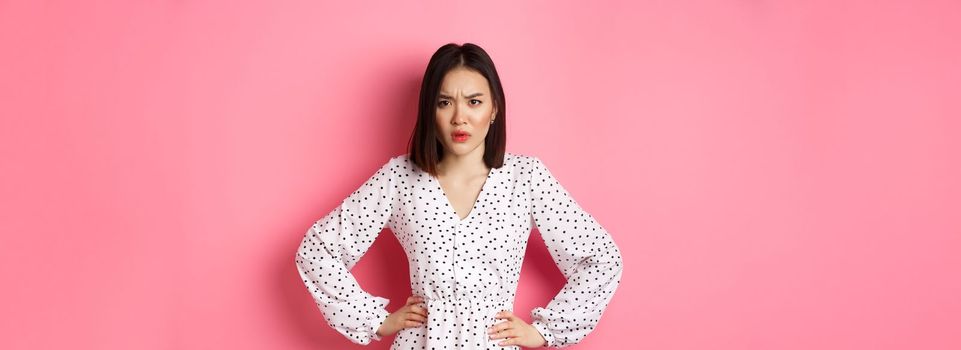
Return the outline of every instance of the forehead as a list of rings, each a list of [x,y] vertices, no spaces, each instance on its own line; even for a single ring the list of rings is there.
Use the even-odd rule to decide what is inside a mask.
[[[487,79],[481,74],[473,70],[461,67],[450,70],[446,73],[442,81],[440,88],[440,92],[455,92],[459,91],[465,93],[480,92],[489,93],[489,85]]]

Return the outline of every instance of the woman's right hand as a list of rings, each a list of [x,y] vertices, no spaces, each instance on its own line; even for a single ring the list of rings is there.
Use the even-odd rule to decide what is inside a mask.
[[[381,325],[377,331],[377,335],[381,337],[391,335],[405,328],[409,328],[422,326],[427,320],[427,309],[417,304],[421,303],[425,300],[419,296],[410,296],[407,300],[404,306],[389,315]]]

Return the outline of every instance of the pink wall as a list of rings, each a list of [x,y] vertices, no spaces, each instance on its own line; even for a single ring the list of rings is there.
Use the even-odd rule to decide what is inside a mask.
[[[357,348],[326,325],[297,275],[292,256],[308,226],[332,208],[390,156],[403,153],[413,120],[420,77],[431,53],[445,42],[476,42],[488,50],[498,65],[508,96],[509,151],[540,156],[577,200],[613,233],[625,256],[625,280],[596,331],[575,349],[587,349],[955,349],[961,344],[961,1],[625,1],[587,7],[549,1],[472,2],[426,1],[405,5],[261,1],[0,1],[0,199],[1,349],[167,349]],[[355,271],[364,287],[401,305],[409,286],[401,250],[392,236],[384,233]],[[532,307],[545,304],[563,282],[542,245],[531,244],[515,311],[525,316]],[[388,340],[368,348],[387,349]]]

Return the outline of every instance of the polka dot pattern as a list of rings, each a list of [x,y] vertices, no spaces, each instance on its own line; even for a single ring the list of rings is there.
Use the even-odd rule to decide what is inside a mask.
[[[356,343],[365,344],[381,339],[375,332],[390,313],[385,309],[389,301],[364,291],[349,271],[364,254],[384,228],[389,228],[404,248],[408,260],[412,294],[424,297],[429,319],[424,326],[404,329],[396,334],[390,349],[520,349],[516,346],[497,346],[498,340],[489,340],[485,329],[499,321],[493,317],[501,310],[512,310],[521,266],[531,229],[536,226],[554,261],[568,281],[545,307],[538,307],[531,311],[532,324],[544,337],[549,347],[563,347],[577,343],[594,329],[612,297],[622,277],[622,261],[620,251],[607,231],[569,195],[539,158],[507,152],[503,167],[491,169],[471,210],[464,219],[458,216],[436,178],[421,170],[405,155],[394,156],[329,213],[309,227],[296,253],[295,262],[303,281],[329,325]]]

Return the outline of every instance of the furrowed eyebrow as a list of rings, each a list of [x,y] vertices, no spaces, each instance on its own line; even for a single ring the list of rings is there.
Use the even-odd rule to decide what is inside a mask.
[[[481,96],[485,95],[482,93],[475,93],[464,97],[467,98],[472,98]],[[449,99],[453,99],[452,97],[442,93],[440,95],[439,93],[439,98]]]

